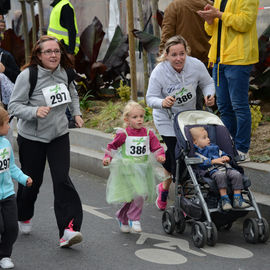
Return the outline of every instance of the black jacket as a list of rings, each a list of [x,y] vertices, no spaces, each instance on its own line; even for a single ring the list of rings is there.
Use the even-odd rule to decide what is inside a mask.
[[[14,84],[15,82],[15,81],[20,72],[20,70],[17,64],[16,63],[14,58],[11,53],[1,48],[0,49],[0,61],[5,67],[4,75],[5,74]]]

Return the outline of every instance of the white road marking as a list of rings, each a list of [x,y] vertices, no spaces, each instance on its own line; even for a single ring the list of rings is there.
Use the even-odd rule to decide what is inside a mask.
[[[226,244],[222,243],[217,243],[214,247],[206,246],[205,248],[201,248],[201,250],[209,254],[214,255],[219,257],[237,259],[245,259],[249,258],[253,256],[253,253],[250,251],[246,249],[233,245]]]
[[[142,245],[148,238],[157,240],[166,241],[165,243],[159,243],[154,245],[154,246],[167,249],[174,250],[178,247],[179,249],[197,256],[206,256],[206,254],[192,250],[189,247],[189,242],[183,239],[170,237],[165,236],[161,235],[146,233],[141,233],[140,237],[139,238],[136,243],[137,244]]]
[[[87,205],[82,204],[82,206],[83,210],[89,213],[99,217],[106,220],[110,219],[114,219],[113,218],[105,214],[101,213],[95,210],[97,209],[101,209],[99,208],[98,208]]]
[[[187,258],[180,254],[175,252],[166,250],[158,249],[153,249],[147,248],[149,249],[141,249],[136,251],[135,254],[139,258],[153,263],[170,265],[183,264],[187,262]]]

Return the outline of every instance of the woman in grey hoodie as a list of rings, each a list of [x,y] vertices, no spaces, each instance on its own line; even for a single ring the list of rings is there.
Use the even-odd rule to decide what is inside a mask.
[[[65,113],[67,106],[69,106],[77,126],[82,127],[83,121],[80,115],[79,100],[75,86],[72,82],[68,85],[68,76],[67,70],[71,68],[71,63],[62,45],[56,38],[48,36],[42,36],[37,42],[33,49],[30,61],[19,75],[16,81],[9,105],[9,110],[10,114],[19,118],[18,125],[18,134],[19,158],[23,172],[30,176],[33,180],[33,185],[31,189],[27,189],[23,186],[19,184],[17,196],[19,228],[22,233],[29,234],[32,228],[32,218],[34,214],[34,205],[42,183],[46,160],[48,159],[53,184],[54,194],[54,207],[59,233],[61,247],[66,247],[82,241],[82,236],[80,230],[82,219],[82,206],[79,196],[72,183],[69,177],[70,159],[70,147],[68,129],[68,121]],[[32,85],[30,78],[30,69],[37,69],[37,78],[35,87],[32,94],[30,90]]]
[[[161,210],[165,210],[167,203],[168,191],[172,181],[172,177],[175,173],[176,162],[175,161],[175,154],[176,139],[173,126],[173,115],[180,111],[196,109],[196,89],[198,85],[202,89],[206,106],[213,106],[215,101],[214,95],[215,91],[214,81],[209,74],[204,64],[198,59],[188,56],[189,52],[189,48],[185,39],[181,36],[174,36],[167,41],[162,55],[158,59],[160,63],[155,68],[151,74],[146,98],[148,106],[153,107],[153,116],[155,125],[159,133],[162,137],[167,147],[166,156],[166,161],[163,165],[167,177],[163,182],[158,185],[158,197],[156,203],[157,207]]]

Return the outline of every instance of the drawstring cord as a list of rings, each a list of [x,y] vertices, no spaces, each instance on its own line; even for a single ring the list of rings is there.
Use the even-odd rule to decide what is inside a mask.
[[[220,62],[218,62],[217,75],[217,87],[219,87],[219,72]]]

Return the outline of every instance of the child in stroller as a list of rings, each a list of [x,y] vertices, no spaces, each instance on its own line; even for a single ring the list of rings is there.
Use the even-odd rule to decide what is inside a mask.
[[[232,139],[228,131],[218,116],[210,112],[195,110],[178,112],[174,117],[174,126],[177,142],[175,151],[176,163],[175,188],[175,198],[174,205],[166,209],[162,216],[162,223],[164,231],[170,234],[174,232],[183,233],[186,227],[186,222],[191,223],[191,233],[193,242],[196,247],[203,247],[206,243],[212,247],[216,244],[218,236],[217,229],[225,228],[230,229],[234,221],[241,217],[245,216],[250,211],[255,211],[257,218],[253,217],[245,219],[243,225],[243,235],[246,241],[251,243],[266,242],[269,237],[269,226],[267,221],[262,217],[254,196],[249,188],[250,184],[250,180],[245,176],[243,168],[238,165],[236,158],[238,156]],[[240,191],[240,197],[244,196],[245,202],[251,206],[243,209],[236,208],[226,211],[219,207],[220,195],[216,182],[205,174],[200,174],[199,166],[205,162],[203,158],[196,156],[192,137],[190,129],[195,127],[203,127],[208,133],[211,142],[215,144],[230,157],[230,165],[241,174],[243,181],[243,187],[237,187]],[[234,199],[233,189],[229,181],[227,189],[229,198]]]
[[[216,182],[218,187],[221,199],[221,204],[224,211],[232,209],[231,201],[227,193],[227,181],[230,180],[232,185],[234,195],[233,198],[233,207],[242,209],[251,206],[245,202],[242,197],[241,192],[243,188],[243,181],[241,173],[233,168],[229,163],[231,158],[224,152],[220,150],[216,144],[210,144],[210,140],[207,132],[204,127],[194,127],[189,130],[193,140],[195,151],[195,155],[203,159],[203,163],[198,165],[201,172],[205,175],[207,175]]]

